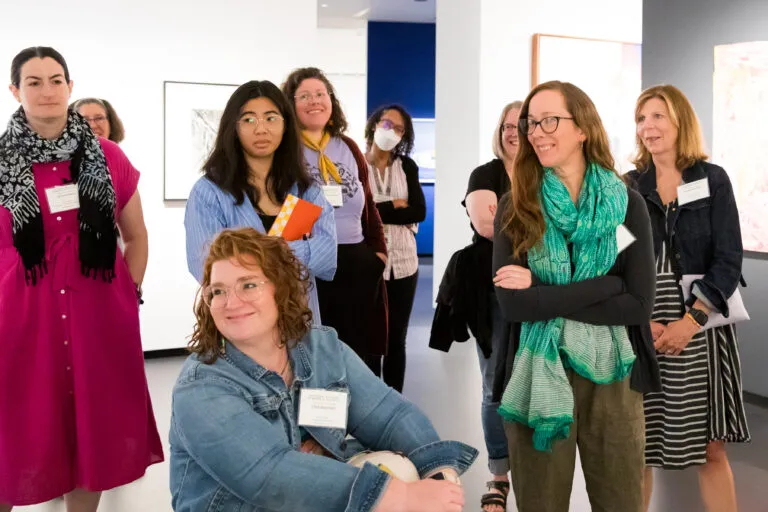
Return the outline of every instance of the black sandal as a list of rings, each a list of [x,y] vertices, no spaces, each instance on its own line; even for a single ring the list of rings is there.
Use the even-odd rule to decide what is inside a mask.
[[[489,491],[493,489],[500,491],[502,493],[491,492],[484,494],[481,498],[481,508],[488,506],[495,505],[500,507],[506,512],[507,498],[510,490],[510,486],[509,482],[492,480],[486,483]]]

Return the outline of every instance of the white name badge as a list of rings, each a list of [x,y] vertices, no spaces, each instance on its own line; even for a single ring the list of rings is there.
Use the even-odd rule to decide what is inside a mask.
[[[678,194],[678,204],[682,205],[701,199],[711,196],[707,177],[703,179],[699,180],[679,186],[677,190]]]
[[[387,202],[392,200],[393,199],[389,196],[384,194],[374,193],[374,201],[377,203]]]
[[[339,207],[343,206],[343,202],[342,187],[339,185],[326,185],[322,187],[324,194],[326,198],[333,207]]]
[[[346,429],[347,425],[348,403],[349,393],[341,391],[330,391],[322,389],[313,389],[305,388],[300,391],[298,426],[305,426]]]
[[[57,213],[77,209],[79,208],[79,199],[77,185],[75,184],[70,184],[68,185],[58,186],[46,189],[46,193],[50,210],[50,213]]]
[[[617,248],[618,252],[617,254],[622,252],[634,242],[636,238],[628,229],[624,224],[620,224],[622,225],[617,226],[616,234]]]

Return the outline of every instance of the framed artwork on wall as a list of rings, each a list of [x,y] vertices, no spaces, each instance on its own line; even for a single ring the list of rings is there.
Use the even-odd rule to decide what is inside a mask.
[[[237,87],[237,85],[165,81],[164,85],[164,201],[186,200],[192,187],[201,175],[201,169],[214,144],[221,116],[228,100]]]
[[[618,171],[623,173],[633,169],[631,160],[636,150],[634,112],[635,103],[641,91],[641,44],[542,34],[534,34],[532,49],[532,88],[541,83],[554,80],[572,83],[584,91],[595,104],[608,134]]]
[[[768,145],[768,133],[765,129],[765,116],[768,111],[768,41],[759,41],[714,46],[713,104],[713,151],[711,161],[725,169],[731,180],[738,207],[744,250],[768,253],[768,171],[765,166],[765,149]]]

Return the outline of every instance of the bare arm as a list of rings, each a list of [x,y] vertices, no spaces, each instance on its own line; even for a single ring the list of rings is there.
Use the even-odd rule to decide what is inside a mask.
[[[126,204],[118,220],[118,226],[124,245],[124,257],[127,263],[134,284],[141,285],[146,269],[148,258],[148,236],[143,214],[140,196],[137,190]]]
[[[490,190],[476,190],[469,193],[465,199],[467,212],[468,212],[472,225],[479,234],[484,237],[492,240],[494,235],[494,216],[491,209],[497,205],[497,198],[495,193]]]

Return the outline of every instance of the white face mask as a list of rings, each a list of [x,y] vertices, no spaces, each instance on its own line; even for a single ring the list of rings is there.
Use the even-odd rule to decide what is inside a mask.
[[[393,129],[388,129],[381,127],[377,127],[374,133],[374,140],[377,146],[384,151],[390,151],[398,145],[402,139],[402,137],[397,135]]]

